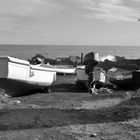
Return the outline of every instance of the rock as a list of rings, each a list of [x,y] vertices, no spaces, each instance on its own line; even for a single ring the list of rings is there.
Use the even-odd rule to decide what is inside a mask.
[[[91,133],[89,137],[97,137],[97,134],[95,133],[92,134]]]
[[[17,105],[21,104],[21,101],[17,100],[11,100],[7,103],[10,105]]]

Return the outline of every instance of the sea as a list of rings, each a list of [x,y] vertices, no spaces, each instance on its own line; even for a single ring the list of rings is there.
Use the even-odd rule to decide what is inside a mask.
[[[139,59],[140,57],[140,46],[95,46],[89,45],[91,46],[85,45],[11,45],[7,44],[9,45],[0,45],[0,56],[6,56],[4,55],[12,56],[26,60],[31,58],[37,54],[40,54],[51,57],[67,57],[71,55],[78,56],[82,55],[81,54],[81,53],[85,54],[89,52],[98,52],[100,57],[110,55],[121,56],[122,56],[129,59]]]

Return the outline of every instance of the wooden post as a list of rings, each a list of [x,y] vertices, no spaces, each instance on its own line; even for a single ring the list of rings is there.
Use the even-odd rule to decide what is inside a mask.
[[[81,53],[81,65],[83,62],[83,53]]]

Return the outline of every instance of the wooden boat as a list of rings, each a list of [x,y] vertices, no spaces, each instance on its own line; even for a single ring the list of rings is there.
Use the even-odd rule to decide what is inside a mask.
[[[108,79],[111,83],[120,87],[128,88],[135,87],[139,87],[140,85],[140,70],[129,70],[118,68],[113,67],[113,68],[108,71],[107,73],[107,77]]]
[[[56,79],[56,67],[46,65],[45,67],[40,65],[30,65],[30,63],[28,61],[19,59],[17,58],[6,56],[4,57],[0,57],[0,88],[4,89],[9,95],[13,96],[17,96],[24,95],[28,93],[33,92],[37,90],[47,90],[52,84]]]
[[[86,88],[89,89],[91,83],[95,81],[98,81],[105,82],[105,73],[102,68],[97,67],[97,66],[99,59],[99,54],[95,52],[89,52],[91,53],[87,53],[84,57],[83,59],[82,57],[82,66],[78,66],[76,71],[76,75],[77,77],[76,82],[77,86],[81,87],[81,85]]]
[[[78,66],[76,70],[76,82],[77,86],[81,86],[80,87],[82,86],[88,89],[89,87],[88,82],[89,84],[89,79],[92,78],[88,76],[91,75],[86,73],[86,69],[85,65],[81,65],[83,66]],[[98,67],[94,67],[94,70],[91,72],[93,77],[93,79],[92,77],[93,81],[99,81],[103,83],[105,83],[106,78],[105,73],[102,68]]]

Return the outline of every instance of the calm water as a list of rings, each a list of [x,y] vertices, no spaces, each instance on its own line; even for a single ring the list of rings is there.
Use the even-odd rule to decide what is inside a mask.
[[[28,59],[35,55],[35,54],[40,53],[44,55],[54,56],[57,57],[73,55],[78,55],[79,57],[82,52],[85,54],[91,51],[95,51],[99,53],[100,56],[103,56],[111,54],[112,55],[124,56],[127,58],[140,58],[140,46],[132,46],[134,47],[126,46],[58,46],[40,45],[0,45],[0,56],[4,55],[8,55],[13,56],[24,59]]]

